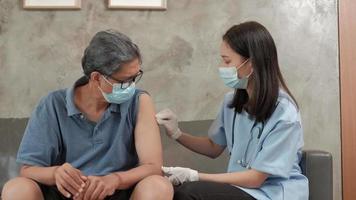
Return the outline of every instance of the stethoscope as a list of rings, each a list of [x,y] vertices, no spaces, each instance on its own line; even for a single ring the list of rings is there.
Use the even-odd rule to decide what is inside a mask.
[[[250,164],[253,158],[257,152],[257,146],[256,148],[250,159],[247,162],[247,153],[250,145],[253,139],[253,135],[251,132],[249,140],[244,152],[243,157],[242,159],[237,160],[237,164],[245,168],[250,169]],[[234,143],[235,124],[237,114],[236,110],[234,113],[232,128],[232,145],[231,150],[232,152],[233,151]],[[263,131],[263,129],[265,124],[266,123],[262,122],[262,128],[259,128],[259,132],[257,138],[259,140]],[[251,130],[255,129],[254,128],[257,124],[256,120],[253,125]],[[230,153],[231,156],[231,152]]]

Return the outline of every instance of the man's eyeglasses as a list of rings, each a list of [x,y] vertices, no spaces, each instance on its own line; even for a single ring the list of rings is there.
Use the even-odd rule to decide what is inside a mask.
[[[113,80],[118,84],[120,84],[121,89],[125,89],[129,87],[132,83],[136,83],[135,84],[139,82],[143,75],[143,71],[142,70],[138,70],[140,71],[134,76],[124,81],[120,80],[118,80],[110,76],[104,75],[106,78],[109,78]]]

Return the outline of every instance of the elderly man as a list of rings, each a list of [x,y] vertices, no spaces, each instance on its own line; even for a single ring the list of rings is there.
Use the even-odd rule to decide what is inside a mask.
[[[167,179],[161,176],[162,156],[161,144],[158,126],[155,120],[155,110],[150,96],[144,91],[135,88],[135,84],[139,81],[143,74],[141,67],[141,57],[138,47],[126,36],[113,30],[109,30],[96,33],[85,51],[82,60],[84,76],[75,82],[73,87],[52,92],[42,99],[33,112],[26,129],[18,152],[17,161],[23,165],[20,172],[21,176],[13,179],[5,184],[2,194],[4,200],[74,199],[85,200],[108,199],[116,200],[127,199],[152,199],[156,200],[172,199],[173,193],[173,188]]]

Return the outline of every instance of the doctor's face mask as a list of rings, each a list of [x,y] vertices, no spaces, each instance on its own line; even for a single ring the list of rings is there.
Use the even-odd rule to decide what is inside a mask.
[[[231,88],[236,89],[247,89],[248,83],[249,78],[253,72],[252,68],[251,71],[247,76],[240,78],[239,78],[238,74],[238,70],[242,68],[249,60],[250,59],[247,59],[241,64],[237,67],[234,66],[230,67],[219,67],[219,73],[220,77],[223,81],[225,85]]]

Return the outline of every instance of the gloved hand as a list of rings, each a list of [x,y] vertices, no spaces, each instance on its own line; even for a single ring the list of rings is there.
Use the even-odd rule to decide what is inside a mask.
[[[189,168],[177,167],[162,167],[162,171],[164,172],[165,176],[167,176],[170,182],[174,185],[179,185],[184,183],[185,182],[199,181],[199,176],[197,171]]]
[[[164,126],[166,130],[167,135],[173,139],[178,139],[182,134],[182,133],[178,126],[178,120],[176,115],[169,109],[165,109],[156,114],[156,119],[158,123],[159,124]]]

